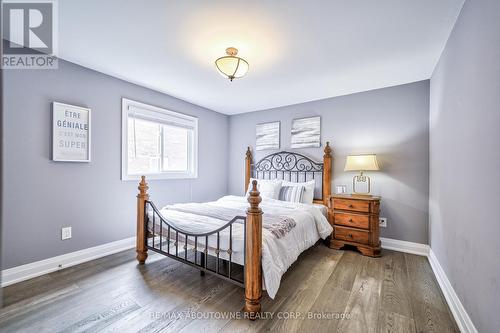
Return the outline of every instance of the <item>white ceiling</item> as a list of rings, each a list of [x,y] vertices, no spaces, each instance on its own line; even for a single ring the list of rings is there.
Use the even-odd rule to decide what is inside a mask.
[[[299,103],[428,79],[431,75],[462,6],[464,0],[394,0],[264,1],[185,1],[59,0],[59,54],[61,58],[171,95],[225,114],[233,114]],[[250,69],[247,77],[231,82],[217,73],[213,60],[223,55],[227,46],[234,46],[240,50],[239,55],[249,61]]]

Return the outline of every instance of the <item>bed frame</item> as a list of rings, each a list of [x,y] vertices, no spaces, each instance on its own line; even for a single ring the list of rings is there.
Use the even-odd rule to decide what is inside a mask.
[[[259,206],[261,199],[257,186],[257,181],[253,181],[248,201],[250,205],[245,216],[237,216],[218,229],[205,233],[192,233],[175,227],[167,222],[154,203],[150,200],[145,176],[142,176],[138,187],[139,191],[137,198],[137,229],[136,248],[138,264],[144,264],[148,256],[148,249],[201,270],[201,275],[208,273],[245,288],[245,304],[243,310],[249,319],[257,319],[261,310],[262,286],[262,269],[261,265],[262,243],[262,211]],[[312,179],[320,179],[321,190],[313,202],[327,204],[328,197],[331,193],[332,151],[328,141],[324,149],[323,163],[318,163],[301,154],[283,151],[266,156],[253,165],[250,147],[247,148],[245,163],[245,189],[249,186],[250,178],[265,179],[281,179],[297,182]],[[234,267],[238,265],[232,259],[232,239],[234,223],[244,223],[244,261],[242,279],[234,274]],[[221,249],[220,242],[222,231],[229,231],[229,245],[227,249]],[[211,245],[206,247],[210,240],[217,245],[213,251]],[[215,260],[213,269],[208,264],[209,258]],[[149,231],[148,226],[151,221],[151,226]],[[201,246],[199,240],[204,240]],[[156,227],[158,221],[160,226]]]

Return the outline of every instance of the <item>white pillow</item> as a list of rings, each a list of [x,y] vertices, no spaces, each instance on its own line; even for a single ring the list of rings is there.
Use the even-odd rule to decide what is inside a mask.
[[[307,204],[312,204],[313,202],[314,196],[314,192],[316,181],[314,180],[310,180],[310,181],[299,183],[284,181],[282,182],[282,186],[302,186],[304,187],[304,191],[303,193],[301,202]]]
[[[250,178],[250,182],[247,191],[246,196],[250,195],[249,193],[252,188],[252,184],[253,180],[257,180],[257,188],[259,191],[262,198],[278,199],[279,195],[282,185],[282,180],[274,179],[276,180],[267,180]]]

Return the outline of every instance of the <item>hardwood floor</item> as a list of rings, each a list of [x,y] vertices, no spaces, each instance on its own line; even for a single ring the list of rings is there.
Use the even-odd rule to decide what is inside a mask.
[[[226,317],[234,314],[243,307],[243,289],[208,274],[203,278],[195,269],[151,252],[146,266],[137,266],[135,259],[135,251],[131,250],[69,268],[4,288],[3,293],[4,308],[0,311],[0,332],[243,332],[266,331],[301,332],[459,332],[428,262],[425,257],[384,250],[382,258],[367,258],[355,252],[332,250],[320,243],[303,253],[285,275],[276,298],[272,300],[265,295],[263,299],[263,319],[253,321]]]

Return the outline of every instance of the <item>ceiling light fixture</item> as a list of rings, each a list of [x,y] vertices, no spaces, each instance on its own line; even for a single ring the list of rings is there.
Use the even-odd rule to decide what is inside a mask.
[[[236,78],[240,78],[244,76],[248,72],[249,66],[247,61],[237,56],[238,50],[233,47],[228,47],[226,51],[227,56],[221,57],[216,60],[215,64],[218,70],[223,76],[229,78],[231,82]]]

